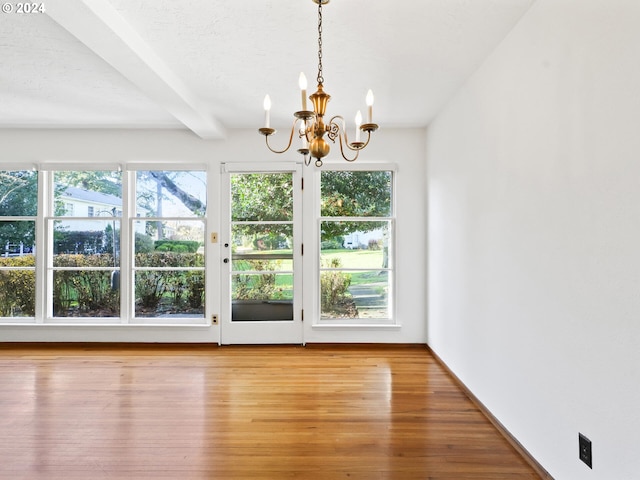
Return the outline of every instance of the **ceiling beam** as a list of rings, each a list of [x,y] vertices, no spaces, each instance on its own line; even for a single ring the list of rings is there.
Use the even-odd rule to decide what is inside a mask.
[[[206,139],[219,139],[225,137],[225,129],[215,117],[203,107],[204,103],[196,97],[179,76],[169,68],[163,60],[131,26],[107,0],[65,0],[47,5],[47,13],[51,18],[119,72],[151,99],[164,108],[178,120],[200,137]]]

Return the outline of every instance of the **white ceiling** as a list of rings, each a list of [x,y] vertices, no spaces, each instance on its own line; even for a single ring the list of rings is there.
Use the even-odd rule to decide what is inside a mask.
[[[293,111],[300,110],[300,96],[297,84],[300,70],[309,78],[309,94],[314,90],[317,67],[317,5],[309,0],[44,0],[45,14],[0,13],[0,128],[187,128],[203,138],[223,138],[227,128],[259,128],[263,121],[262,100],[267,92],[273,101],[272,126],[287,128],[291,124]],[[323,63],[325,91],[331,95],[327,116],[342,115],[351,123],[357,109],[365,110],[365,94],[370,87],[375,92],[374,121],[385,127],[425,127],[445,102],[496,47],[535,0],[333,0],[323,7]]]

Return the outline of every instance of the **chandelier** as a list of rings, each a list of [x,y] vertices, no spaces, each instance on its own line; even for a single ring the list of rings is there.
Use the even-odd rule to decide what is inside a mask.
[[[330,0],[312,0],[318,7],[318,56],[317,91],[309,96],[313,107],[312,111],[307,108],[307,81],[304,73],[300,73],[299,84],[301,91],[302,109],[294,113],[294,119],[288,144],[283,150],[274,150],[269,143],[269,137],[277,132],[274,128],[270,128],[270,117],[271,101],[269,95],[265,96],[264,102],[265,118],[265,126],[258,131],[265,137],[267,147],[273,152],[280,154],[288,151],[292,144],[295,134],[301,141],[301,147],[297,151],[304,156],[305,165],[310,165],[311,159],[315,159],[315,165],[320,168],[323,163],[322,159],[329,154],[330,147],[324,136],[328,138],[333,144],[338,138],[342,157],[349,162],[353,162],[358,158],[359,152],[369,144],[371,133],[378,129],[378,125],[372,122],[372,109],[374,98],[371,90],[366,94],[367,114],[367,122],[363,124],[361,112],[357,112],[355,119],[355,141],[349,142],[345,121],[342,116],[334,116],[325,124],[324,117],[330,95],[324,92],[324,81],[322,67],[322,6]],[[366,139],[361,141],[361,132],[366,133]],[[348,151],[355,152],[351,158],[347,157]]]

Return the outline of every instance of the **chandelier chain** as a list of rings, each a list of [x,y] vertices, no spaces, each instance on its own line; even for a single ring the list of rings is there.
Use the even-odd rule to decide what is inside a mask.
[[[323,1],[321,0],[318,3],[318,68],[317,81],[319,85],[322,85],[324,81],[323,75],[322,54],[322,5]]]

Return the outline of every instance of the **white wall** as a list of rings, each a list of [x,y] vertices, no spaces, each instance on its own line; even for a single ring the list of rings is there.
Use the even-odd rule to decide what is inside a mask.
[[[431,125],[427,134],[429,278],[428,343],[520,442],[557,479],[638,479],[640,475],[637,434],[640,422],[640,1],[634,0],[539,0]],[[593,471],[578,460],[578,431],[593,441]]]
[[[204,141],[187,131],[159,130],[0,130],[0,168],[23,166],[29,169],[33,164],[77,162],[80,166],[95,163],[177,162],[205,163],[210,166],[210,183],[214,200],[219,189],[220,162],[265,162],[300,161],[301,157],[296,152],[279,155],[268,152],[257,130],[232,130],[225,141]],[[314,328],[307,312],[304,325],[306,342],[381,342],[424,343],[426,334],[424,292],[426,288],[426,271],[421,267],[426,262],[426,229],[422,220],[425,215],[424,177],[425,173],[425,129],[397,130],[381,128],[356,162],[392,162],[398,164],[397,187],[397,316],[402,328]],[[57,327],[39,326],[0,326],[0,341],[148,341],[171,342],[218,342],[219,327],[109,327]],[[214,285],[207,298],[212,312],[219,311],[219,285]],[[212,231],[219,228],[219,208],[210,208],[208,218]],[[210,247],[209,255],[217,277],[220,261],[219,248]],[[276,140],[276,147],[287,140],[281,135]],[[339,149],[334,146],[330,158],[334,158]],[[213,203],[219,205],[219,199]]]

